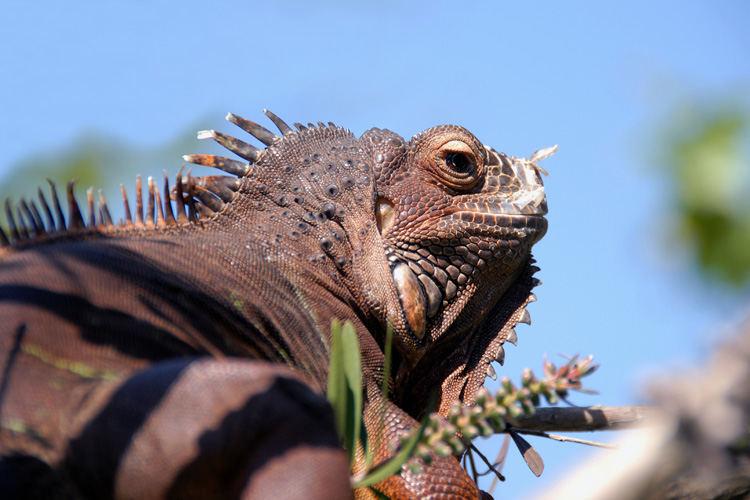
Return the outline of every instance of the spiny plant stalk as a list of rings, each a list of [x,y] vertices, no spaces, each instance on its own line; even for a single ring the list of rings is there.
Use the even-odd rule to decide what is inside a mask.
[[[544,379],[537,379],[529,367],[524,370],[521,379],[521,387],[516,387],[508,377],[502,377],[500,387],[493,397],[484,387],[479,390],[473,404],[465,406],[458,403],[454,404],[445,418],[434,412],[427,417],[427,424],[421,438],[418,440],[414,455],[404,466],[414,473],[419,473],[422,469],[422,464],[429,465],[432,460],[433,454],[442,457],[451,455],[460,456],[476,437],[506,432],[509,426],[516,424],[519,417],[532,415],[543,397],[550,404],[555,404],[572,389],[587,392],[582,386],[581,378],[594,372],[598,366],[593,364],[593,355],[580,360],[575,356],[559,369],[551,362],[545,360],[543,364]],[[410,441],[413,437],[413,433],[402,438],[404,442]]]
[[[500,388],[493,397],[484,387],[479,390],[473,404],[464,406],[458,403],[452,406],[446,418],[430,411],[418,428],[402,437],[399,451],[388,461],[372,466],[371,448],[362,418],[362,379],[358,340],[352,322],[332,322],[330,364],[327,396],[333,407],[342,444],[348,451],[350,460],[353,462],[358,445],[365,451],[366,470],[351,479],[353,488],[369,487],[405,468],[416,474],[421,472],[423,465],[429,465],[434,455],[445,457],[450,455],[459,456],[470,446],[473,439],[495,433],[508,432],[521,451],[528,465],[537,476],[542,473],[543,465],[540,457],[511,427],[518,424],[518,417],[532,415],[543,397],[551,405],[566,397],[569,390],[588,391],[582,387],[581,378],[594,372],[598,366],[593,364],[593,355],[580,360],[575,355],[559,368],[545,359],[543,363],[544,378],[538,379],[528,367],[523,371],[519,388],[507,376],[501,379]],[[386,363],[384,367],[384,380],[389,378],[390,334],[386,342]]]

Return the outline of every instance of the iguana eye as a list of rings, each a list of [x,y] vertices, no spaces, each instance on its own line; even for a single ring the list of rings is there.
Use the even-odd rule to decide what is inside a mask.
[[[415,163],[430,174],[441,185],[454,193],[466,192],[474,189],[484,176],[485,148],[473,135],[461,127],[453,126],[439,126],[425,131],[414,137],[411,142],[415,152],[414,159]]]
[[[469,174],[474,170],[476,166],[475,162],[464,153],[456,152],[446,153],[445,160],[447,166],[457,173],[462,174]]]
[[[478,181],[482,173],[481,160],[476,151],[468,144],[461,140],[454,139],[443,144],[438,151],[437,160],[442,180],[450,187],[461,191],[471,189]]]

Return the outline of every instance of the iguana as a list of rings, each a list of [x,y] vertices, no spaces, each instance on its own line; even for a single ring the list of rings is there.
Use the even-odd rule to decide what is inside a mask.
[[[210,155],[187,155],[186,162],[218,168],[228,175],[193,176],[180,171],[173,186],[165,178],[162,195],[149,178],[145,204],[138,176],[134,211],[123,188],[125,219],[115,226],[104,198],[97,203],[89,189],[87,221],[68,184],[66,218],[54,186],[36,202],[6,203],[8,230],[0,233],[4,246],[0,252],[0,487],[10,496],[46,498],[376,498],[373,489],[350,490],[348,462],[339,444],[330,407],[325,399],[331,320],[352,321],[361,346],[365,401],[364,418],[369,435],[377,437],[376,462],[392,457],[402,435],[417,426],[433,393],[443,414],[457,401],[470,401],[496,361],[504,361],[503,342],[516,342],[515,324],[530,321],[525,306],[536,298],[530,291],[536,283],[530,249],[546,232],[546,201],[539,168],[530,160],[509,157],[484,145],[464,128],[450,125],[431,128],[406,141],[389,130],[373,128],[359,137],[330,123],[290,125],[265,110],[281,135],[231,113],[227,118],[265,144],[262,149],[217,131],[200,131],[199,138],[212,138],[242,159]],[[375,490],[392,498],[480,498],[482,494],[453,457],[437,458],[418,475],[407,471],[376,484]],[[382,396],[384,336],[389,324],[395,335],[388,401]]]

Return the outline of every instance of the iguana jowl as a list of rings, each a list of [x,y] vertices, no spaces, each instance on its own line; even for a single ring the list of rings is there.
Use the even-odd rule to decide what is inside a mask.
[[[376,459],[385,460],[424,412],[430,394],[437,394],[441,413],[458,400],[470,401],[496,359],[502,362],[504,341],[515,342],[514,325],[529,319],[525,307],[533,298],[531,246],[546,232],[546,202],[539,169],[531,161],[508,157],[489,148],[460,126],[438,126],[405,141],[389,130],[371,129],[359,137],[331,124],[289,126],[271,112],[265,112],[280,130],[281,138],[255,123],[230,114],[229,119],[268,146],[263,150],[216,131],[201,132],[198,137],[214,139],[246,161],[211,155],[189,155],[188,162],[220,168],[230,175],[196,177],[179,174],[172,188],[165,179],[163,198],[149,181],[145,216],[139,177],[133,218],[125,197],[126,221],[115,227],[103,199],[97,208],[89,191],[89,222],[85,222],[69,184],[67,224],[55,191],[50,203],[41,193],[39,204],[22,202],[15,213],[7,204],[9,234],[0,234],[6,244],[0,253],[0,453],[0,481],[5,489],[61,498],[269,498],[331,498],[351,496],[346,459],[339,447],[330,410],[322,396],[327,376],[331,320],[351,320],[360,338],[366,401],[364,416],[370,435],[382,429]],[[419,475],[404,472],[378,484],[376,489],[394,498],[479,498],[480,492],[453,458],[437,459]],[[395,351],[389,401],[381,397],[384,331],[389,323],[394,329]],[[373,492],[362,489],[355,496],[367,499]]]

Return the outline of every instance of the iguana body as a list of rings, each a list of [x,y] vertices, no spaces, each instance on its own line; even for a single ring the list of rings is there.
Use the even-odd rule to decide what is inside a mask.
[[[0,257],[0,345],[2,377],[0,388],[0,479],[10,488],[29,491],[26,479],[46,497],[53,491],[62,498],[142,498],[269,497],[330,498],[350,496],[346,458],[339,447],[329,407],[320,395],[326,388],[331,320],[352,321],[360,339],[366,400],[364,416],[370,435],[381,432],[377,458],[384,461],[424,411],[430,394],[436,393],[442,413],[460,399],[470,401],[493,360],[502,358],[502,343],[515,337],[512,327],[523,319],[533,283],[530,248],[546,231],[546,205],[540,175],[533,163],[496,154],[459,126],[430,128],[407,143],[391,131],[372,129],[359,138],[332,124],[292,128],[268,112],[282,133],[281,139],[254,123],[230,114],[230,119],[268,145],[264,151],[215,131],[205,132],[248,161],[193,154],[188,161],[223,169],[234,176],[180,177],[171,192],[166,182],[164,204],[150,184],[145,219],[139,181],[135,217],[115,228],[104,204],[86,225],[70,188],[68,224],[59,208],[21,204]],[[421,474],[404,473],[378,484],[378,490],[392,497],[476,498],[481,494],[453,458],[437,459]],[[383,341],[387,323],[394,328],[395,352],[390,402],[381,400]],[[373,492],[361,489],[356,496],[366,499]]]

